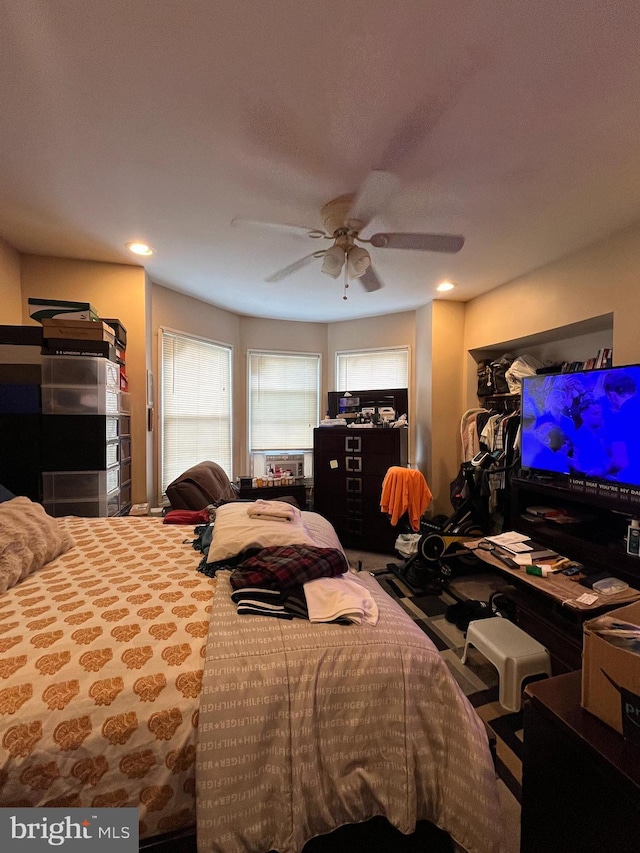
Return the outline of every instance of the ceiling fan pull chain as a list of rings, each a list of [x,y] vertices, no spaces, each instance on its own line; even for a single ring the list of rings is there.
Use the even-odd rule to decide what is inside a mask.
[[[347,259],[345,256],[344,273],[344,292],[343,299],[345,302],[348,298],[347,294],[347,290],[349,286],[348,273],[348,268]]]

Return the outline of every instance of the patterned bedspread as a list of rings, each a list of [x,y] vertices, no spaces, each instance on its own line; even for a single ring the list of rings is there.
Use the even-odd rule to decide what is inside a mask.
[[[140,809],[140,838],[195,824],[195,772],[196,731],[204,652],[215,582],[195,570],[201,556],[182,540],[193,538],[193,527],[164,525],[157,519],[139,518],[106,519],[60,518],[77,543],[72,549],[0,596],[0,806],[134,806]]]
[[[199,853],[298,853],[309,838],[382,814],[403,833],[414,831],[416,820],[430,820],[449,833],[458,845],[471,853],[498,853],[502,848],[502,825],[495,776],[484,727],[429,639],[369,575],[361,576],[378,603],[380,617],[377,626],[344,626],[238,615],[230,597],[229,572],[219,572],[208,643],[200,714],[197,768]]]

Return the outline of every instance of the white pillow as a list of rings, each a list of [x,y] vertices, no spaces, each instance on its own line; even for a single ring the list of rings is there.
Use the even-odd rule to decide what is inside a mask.
[[[290,521],[250,518],[247,511],[249,503],[238,501],[229,503],[217,508],[216,512],[212,539],[208,554],[207,564],[217,563],[235,557],[249,548],[262,548],[274,546],[295,545],[315,546],[315,543],[301,518]]]

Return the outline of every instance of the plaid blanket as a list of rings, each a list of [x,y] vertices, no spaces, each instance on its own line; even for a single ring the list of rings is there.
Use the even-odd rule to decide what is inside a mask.
[[[338,549],[296,545],[266,547],[237,564],[230,580],[233,589],[241,589],[247,587],[262,587],[271,589],[284,590],[299,586],[308,581],[324,577],[335,577],[349,570],[345,555]]]

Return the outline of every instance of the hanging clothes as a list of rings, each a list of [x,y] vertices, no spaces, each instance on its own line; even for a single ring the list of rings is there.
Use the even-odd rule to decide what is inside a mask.
[[[479,413],[487,411],[484,407],[476,407],[468,410],[464,413],[461,420],[460,429],[462,452],[462,462],[470,462],[480,451],[480,444],[479,433],[477,427],[477,417]]]

